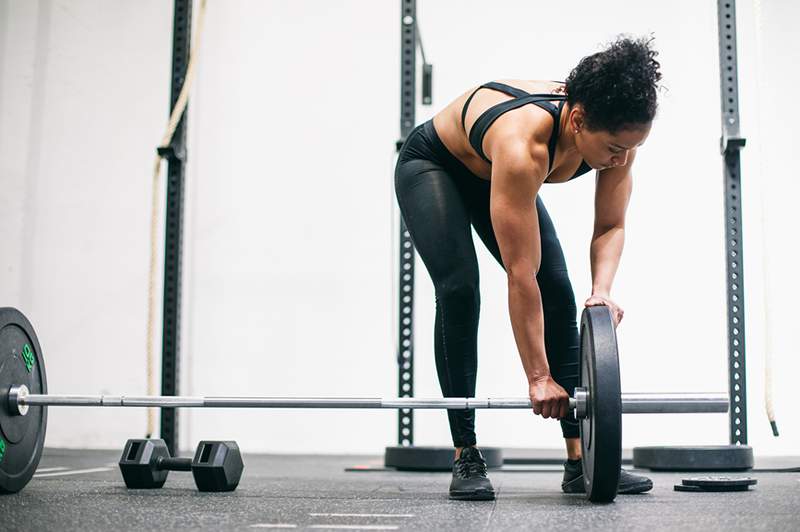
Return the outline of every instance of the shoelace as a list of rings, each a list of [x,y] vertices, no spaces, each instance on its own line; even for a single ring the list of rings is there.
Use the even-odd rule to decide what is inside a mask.
[[[476,461],[458,460],[457,471],[460,477],[465,478],[471,478],[477,476],[482,477],[486,477],[487,467],[484,461]]]

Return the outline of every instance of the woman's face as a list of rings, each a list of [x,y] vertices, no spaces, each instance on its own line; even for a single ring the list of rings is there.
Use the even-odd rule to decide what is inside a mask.
[[[643,144],[650,132],[652,122],[644,124],[633,124],[612,134],[611,132],[603,130],[594,131],[587,128],[582,114],[577,107],[570,116],[570,126],[573,132],[577,149],[585,161],[594,169],[600,170],[620,166],[624,166],[627,162],[632,150]]]

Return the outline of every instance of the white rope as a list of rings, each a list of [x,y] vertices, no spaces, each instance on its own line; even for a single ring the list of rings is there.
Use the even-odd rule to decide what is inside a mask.
[[[158,247],[157,237],[160,214],[160,179],[162,158],[158,154],[154,162],[152,185],[152,194],[150,228],[150,257],[148,287],[148,308],[146,348],[147,395],[155,395],[155,382],[154,375],[155,371],[154,340],[156,297],[156,273],[158,257]],[[200,7],[193,41],[189,55],[189,61],[184,82],[174,107],[171,112],[169,121],[164,135],[158,149],[169,147],[177,127],[186,109],[192,84],[194,80],[206,9],[206,0],[200,0]],[[148,408],[147,413],[147,426],[146,433],[149,438],[155,433],[155,413],[153,408]]]
[[[773,403],[772,353],[774,348],[770,314],[770,304],[771,282],[768,270],[770,262],[768,258],[769,253],[767,223],[767,201],[769,180],[765,168],[764,162],[766,158],[763,148],[765,133],[761,119],[761,113],[757,113],[760,132],[762,141],[758,143],[759,149],[758,157],[760,172],[759,182],[761,186],[760,203],[760,221],[762,237],[762,263],[763,289],[762,302],[764,322],[764,367],[765,375],[764,392],[765,408],[768,419],[772,427],[774,435],[778,436]],[[758,82],[759,94],[763,97],[758,100],[762,102],[765,96],[765,73],[762,67],[763,51],[762,37],[763,33],[763,23],[760,0],[753,0],[753,7],[755,27],[756,75]]]

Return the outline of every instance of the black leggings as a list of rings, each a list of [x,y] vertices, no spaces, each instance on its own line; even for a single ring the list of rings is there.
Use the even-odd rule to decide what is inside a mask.
[[[400,151],[395,173],[396,194],[402,215],[415,246],[433,281],[436,299],[435,335],[434,346],[438,378],[444,397],[475,397],[477,366],[477,337],[480,301],[478,264],[471,232],[471,226],[498,262],[503,264],[491,222],[489,208],[490,184],[472,173],[448,151],[436,133],[432,123],[428,121],[413,130]],[[553,378],[572,396],[579,379],[579,334],[576,321],[577,309],[562,250],[552,222],[541,200],[538,196],[536,200],[541,237],[541,265],[537,277],[543,304],[546,354]],[[455,447],[475,445],[474,410],[448,410],[451,433]],[[574,414],[560,421],[564,438],[578,438],[579,430]]]

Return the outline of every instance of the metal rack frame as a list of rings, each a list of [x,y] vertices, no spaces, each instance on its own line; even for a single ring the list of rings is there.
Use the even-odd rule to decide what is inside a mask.
[[[744,284],[740,149],[745,145],[739,126],[735,0],[718,0],[718,18],[722,121],[721,149],[724,160],[724,182],[728,335],[728,374],[730,401],[730,444],[747,445],[747,418]],[[181,280],[181,269],[186,153],[186,112],[169,147],[164,154],[169,161],[167,191],[162,354],[162,395],[178,395]],[[399,397],[413,397],[414,357],[413,315],[415,250],[401,216],[399,241],[398,348],[397,352]],[[400,145],[415,125],[417,20],[416,15],[416,0],[400,0],[401,73],[400,90]],[[171,108],[175,104],[186,73],[191,35],[192,0],[175,0],[172,67]],[[161,409],[161,435],[174,453],[178,434],[177,410]],[[403,446],[413,445],[413,410],[403,409],[398,412],[398,443]]]

